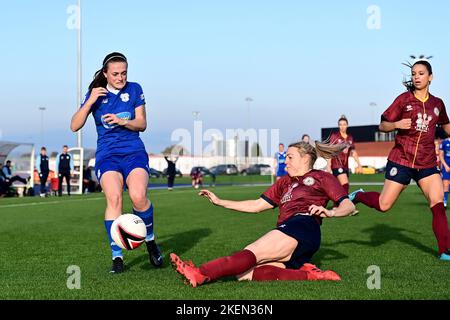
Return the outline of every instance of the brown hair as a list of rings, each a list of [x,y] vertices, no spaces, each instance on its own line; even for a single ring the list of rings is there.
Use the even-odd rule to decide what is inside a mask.
[[[338,121],[338,123],[341,121],[345,121],[348,125],[348,121],[345,115],[343,115],[345,114],[341,115]]]
[[[349,146],[348,144],[344,143],[330,143],[327,141],[323,142],[319,141],[315,141],[315,146],[305,142],[301,141],[302,142],[298,142],[290,144],[289,147],[293,147],[297,148],[300,154],[303,155],[307,154],[311,157],[311,161],[310,166],[312,168],[314,164],[318,157],[318,156],[322,157],[326,159],[330,159],[335,157],[339,155],[343,150]]]

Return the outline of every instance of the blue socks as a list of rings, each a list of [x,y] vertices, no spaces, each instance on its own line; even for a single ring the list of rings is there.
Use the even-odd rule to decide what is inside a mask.
[[[108,236],[109,242],[111,248],[112,254],[112,258],[113,260],[118,257],[122,258],[123,259],[122,249],[118,246],[116,244],[113,240],[111,236],[111,227],[114,220],[105,220],[104,222],[106,231]]]
[[[153,240],[154,240],[153,223],[153,204],[151,204],[149,208],[146,211],[142,212],[136,211],[133,207],[133,214],[134,214],[140,217],[144,222],[146,226],[147,231],[147,235],[145,241],[147,242]]]

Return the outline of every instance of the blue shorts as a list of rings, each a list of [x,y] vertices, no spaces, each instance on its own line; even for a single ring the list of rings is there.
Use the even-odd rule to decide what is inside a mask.
[[[412,179],[417,182],[422,179],[435,174],[440,174],[439,168],[435,167],[420,169],[416,169],[400,165],[390,161],[387,161],[385,177],[388,180],[394,181],[404,185],[409,185]]]
[[[287,172],[284,167],[282,170],[278,169],[276,175],[278,177],[282,177],[286,175],[287,175]]]
[[[450,180],[450,172],[446,172],[445,168],[442,165],[441,172],[443,181],[444,180]]]
[[[346,174],[348,178],[349,176],[349,169],[343,168],[338,168],[336,169],[332,169],[332,174],[336,177],[342,174]]]
[[[313,255],[317,252],[320,247],[321,239],[321,232],[319,224],[315,217],[303,215],[295,215],[287,220],[279,226],[276,229],[297,240],[298,242],[297,246],[292,254],[291,258],[288,262],[284,262],[287,269],[297,269],[310,261]]]
[[[108,171],[115,171],[121,173],[125,182],[131,171],[137,168],[143,168],[149,174],[148,156],[146,152],[140,152],[124,156],[115,156],[113,155],[106,158],[102,159],[95,164],[95,173],[99,182],[100,182],[103,174]]]

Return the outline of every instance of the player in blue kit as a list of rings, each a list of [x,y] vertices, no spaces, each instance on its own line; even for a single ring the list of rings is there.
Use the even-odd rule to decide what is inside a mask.
[[[146,245],[151,263],[156,267],[162,266],[163,257],[154,239],[153,224],[153,206],[147,196],[147,188],[149,176],[148,156],[143,143],[139,136],[139,132],[144,132],[147,126],[144,95],[141,86],[137,83],[127,81],[127,71],[128,65],[126,57],[122,53],[113,52],[104,58],[102,68],[95,73],[94,79],[89,86],[89,90],[80,108],[72,117],[71,126],[72,131],[77,131],[83,127],[89,114],[92,113],[98,134],[96,155],[95,172],[104,192],[107,203],[105,214],[105,226],[111,248],[113,263],[111,273],[120,273],[124,271],[123,256],[121,249],[112,240],[110,231],[113,221],[122,214],[122,193],[126,183],[133,206],[133,213],[142,218],[146,225],[147,229]]]
[[[287,171],[285,170],[286,166],[285,160],[286,162],[286,151],[284,151],[284,145],[285,144],[281,143],[279,145],[279,150],[275,155],[275,159],[277,164],[277,168],[276,177],[277,180],[286,175],[287,175]]]
[[[439,150],[439,155],[440,161],[442,165],[441,169],[444,191],[444,206],[447,207],[449,191],[450,179],[450,138],[446,138],[441,142]]]

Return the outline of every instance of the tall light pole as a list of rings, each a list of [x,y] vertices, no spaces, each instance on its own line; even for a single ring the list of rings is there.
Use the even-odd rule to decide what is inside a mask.
[[[77,40],[77,103],[76,110],[77,108],[77,111],[81,104],[82,98],[82,65],[81,54],[82,50],[81,45],[81,25],[82,27],[81,21],[82,23],[81,16],[81,0],[78,0],[78,17]],[[82,129],[80,129],[77,133],[77,145],[80,149],[82,146]]]
[[[40,134],[41,146],[44,146],[44,111],[47,109],[44,107],[40,107],[38,108],[41,112],[41,121]]]
[[[375,115],[375,109],[377,106],[378,105],[374,102],[370,102],[370,104],[369,104],[371,108],[372,119],[371,119],[373,124],[375,124],[375,118],[374,113]]]
[[[247,103],[247,130],[250,130],[250,103],[254,101],[253,100],[251,97],[246,97],[245,100]],[[248,141],[246,138],[247,148],[247,156],[246,161],[248,166],[249,164],[250,157],[251,155],[251,149],[250,142],[249,138]]]

